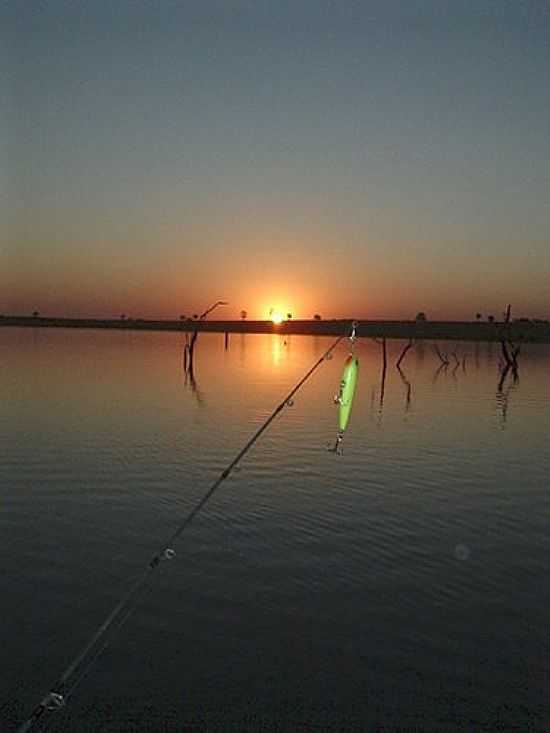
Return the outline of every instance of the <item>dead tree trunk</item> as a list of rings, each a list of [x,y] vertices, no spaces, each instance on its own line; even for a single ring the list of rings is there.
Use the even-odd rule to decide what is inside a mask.
[[[383,361],[381,377],[380,403],[380,410],[383,406],[384,397],[385,389],[385,383],[387,367],[387,358],[386,339],[384,336],[381,340],[376,338],[374,340],[382,346],[382,351]]]
[[[511,339],[509,326],[511,318],[511,306],[509,303],[505,314],[504,327],[501,342],[501,348],[504,361],[503,375],[505,377],[511,368],[515,382],[518,378],[518,363],[517,358],[520,352],[520,345],[515,345]]]
[[[399,366],[396,367],[402,381],[406,388],[406,392],[405,411],[409,410],[411,399],[411,384]]]
[[[413,339],[411,338],[408,343],[403,349],[399,358],[396,364],[397,369],[401,369],[400,368],[401,363],[408,351],[413,345]]]
[[[441,352],[437,344],[434,344],[433,347],[435,352],[441,361],[443,366],[448,366],[449,362],[449,361],[448,357],[446,353],[445,354],[441,353]]]

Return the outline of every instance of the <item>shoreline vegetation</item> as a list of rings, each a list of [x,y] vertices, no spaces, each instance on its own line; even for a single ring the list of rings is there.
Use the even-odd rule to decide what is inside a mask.
[[[276,324],[269,320],[200,320],[196,319],[164,320],[133,319],[128,317],[116,319],[53,318],[38,316],[4,316],[0,317],[0,326],[110,329],[196,332],[243,333],[256,333],[337,336],[348,332],[354,319],[300,320],[289,320]],[[427,321],[357,320],[357,336],[362,337],[397,339],[488,341],[498,342],[504,340],[528,343],[550,343],[550,322],[521,319],[509,322]]]

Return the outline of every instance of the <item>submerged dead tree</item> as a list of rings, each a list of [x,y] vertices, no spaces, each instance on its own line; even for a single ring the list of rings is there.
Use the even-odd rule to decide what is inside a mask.
[[[454,351],[452,355],[455,360],[455,365],[452,371],[452,375],[456,380],[456,374],[460,365],[460,362],[455,352]]]
[[[198,333],[195,328],[190,338],[188,333],[186,333],[186,339],[184,347],[184,372],[192,374],[193,370],[194,358],[194,351],[195,345],[197,338]]]
[[[399,371],[402,362],[405,356],[414,343],[414,339],[410,338],[408,344],[406,344],[401,353],[396,363],[396,367]]]
[[[189,386],[191,390],[195,395],[199,404],[202,405],[203,401],[202,393],[199,389],[196,380],[194,368],[194,347],[196,339],[196,330],[190,338],[188,333],[185,334],[185,341],[183,353],[183,362],[184,382],[185,386]]]
[[[374,341],[382,346],[382,354],[383,360],[381,376],[380,401],[380,410],[383,406],[384,397],[385,389],[385,383],[387,367],[387,359],[386,338],[384,337],[381,339],[375,338]]]
[[[396,367],[402,381],[406,388],[405,405],[405,409],[406,413],[409,410],[411,401],[411,384],[398,364]]]
[[[186,333],[186,341],[184,349],[184,369],[190,376],[193,380],[194,349],[198,335],[198,325],[194,322],[192,335],[190,341],[188,333]],[[219,300],[210,306],[199,315],[194,313],[193,317],[194,321],[202,321],[214,309],[221,305],[228,305],[227,301]],[[228,345],[228,337],[226,332],[226,349]],[[241,317],[243,312],[246,318],[246,312],[242,310]]]
[[[439,358],[442,363],[443,366],[447,366],[449,365],[449,361],[448,356],[446,353],[442,353],[439,348],[436,342],[433,346],[435,352]]]
[[[511,312],[511,305],[508,303],[503,325],[501,342],[501,350],[504,361],[501,371],[501,379],[499,385],[499,389],[501,389],[507,374],[511,371],[515,382],[519,379],[518,366],[518,357],[520,352],[521,346],[516,344],[512,341],[510,332]]]

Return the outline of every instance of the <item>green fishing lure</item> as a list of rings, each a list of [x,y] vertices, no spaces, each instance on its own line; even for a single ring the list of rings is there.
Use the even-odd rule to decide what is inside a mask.
[[[334,444],[329,450],[338,453],[342,452],[341,445],[344,433],[346,431],[350,418],[357,382],[359,367],[359,361],[355,355],[351,352],[348,356],[345,362],[340,383],[339,393],[334,400],[338,407],[338,429],[336,439]]]

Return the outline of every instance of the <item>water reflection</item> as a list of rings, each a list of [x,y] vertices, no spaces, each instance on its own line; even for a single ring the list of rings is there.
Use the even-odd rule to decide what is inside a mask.
[[[194,369],[190,368],[184,375],[184,386],[189,387],[191,391],[195,396],[198,404],[202,406],[204,403],[204,399],[203,392],[199,389],[194,373]]]
[[[501,375],[497,387],[497,392],[502,392],[503,388],[508,376],[511,374],[512,376],[512,380],[514,385],[519,382],[519,374],[517,369],[511,364],[501,365]]]
[[[408,343],[406,345],[403,349],[396,363],[396,367],[399,369],[403,360],[405,357],[410,348],[412,348],[413,344],[413,339],[409,339]]]
[[[405,386],[406,390],[405,401],[405,412],[409,412],[411,401],[411,384],[404,373],[400,366],[396,365],[396,368],[399,374],[401,380]]]
[[[434,351],[440,360],[442,364],[446,365],[447,367],[449,364],[449,359],[447,353],[441,351],[438,344],[434,342],[433,347]]]
[[[442,362],[437,368],[434,373],[432,379],[432,385],[436,384],[441,373],[446,371],[448,367],[448,363]]]
[[[239,336],[239,361],[241,365],[243,365],[246,357],[246,334],[242,332]]]
[[[517,373],[504,389],[505,380],[510,370],[508,365],[503,371],[497,387],[496,399],[497,409],[500,415],[502,429],[506,426],[508,415],[509,401],[511,394],[517,387],[519,381]]]
[[[380,339],[374,339],[374,341],[380,345],[382,349],[382,366],[380,382],[380,395],[378,413],[380,422],[382,417],[385,393],[386,378],[387,370],[387,355],[386,338]]]
[[[22,375],[33,373],[24,383],[35,384],[36,411],[46,416],[54,405],[79,404],[75,395],[82,391],[88,402],[97,404],[97,415],[111,400],[130,405],[136,403],[136,394],[146,410],[148,392],[142,387],[149,384],[151,393],[161,383],[167,395],[171,377],[194,405],[207,401],[209,409],[222,409],[223,402],[218,397],[230,382],[238,384],[239,401],[244,391],[250,389],[251,399],[267,408],[278,398],[290,379],[297,379],[328,343],[327,337],[291,336],[291,349],[281,334],[267,335],[230,334],[227,358],[223,357],[224,341],[222,334],[201,333],[194,349],[194,357],[191,364],[192,329],[188,334],[139,333],[111,331],[71,331],[70,335],[77,347],[70,349],[66,331],[61,330],[29,329],[23,332],[3,330],[4,343],[14,343],[13,348],[3,349],[17,363]],[[440,352],[446,352],[451,361],[447,367],[442,363],[430,342],[416,342],[406,354],[398,371],[383,366],[383,343],[364,338],[357,343],[361,350],[361,371],[356,405],[362,403],[375,422],[377,415],[387,421],[396,411],[412,410],[412,384],[415,388],[415,414],[423,413],[436,401],[461,400],[463,405],[469,399],[481,400],[488,397],[495,415],[495,400],[498,392],[498,414],[511,419],[506,400],[518,402],[519,376],[523,377],[521,384],[522,399],[527,395],[537,395],[532,404],[541,404],[539,396],[547,393],[546,373],[550,348],[543,345],[524,345],[521,357],[521,376],[503,364],[500,344],[496,343],[490,365],[485,364],[486,346],[481,342],[439,342]],[[408,342],[389,340],[386,359],[395,364]],[[337,379],[339,358],[327,363],[323,373],[332,373],[332,379]],[[17,390],[13,388],[7,401],[15,406]],[[127,353],[132,353],[132,370],[124,366]],[[312,390],[324,380],[319,375],[308,389]],[[514,381],[518,386],[515,398],[508,388]],[[328,394],[332,398],[332,386],[327,386]],[[153,410],[156,404],[151,403],[147,408]]]
[[[96,682],[105,699],[84,691],[75,718],[89,716],[79,729],[124,728],[136,699],[154,707],[168,694],[176,701],[181,690],[225,721],[229,696],[239,709],[249,710],[251,674],[269,692],[274,673],[280,681],[280,699],[291,699],[304,683],[304,652],[314,679],[307,691],[313,728],[350,729],[353,725],[326,725],[326,705],[318,689],[353,706],[360,704],[366,683],[355,689],[330,672],[335,645],[304,645],[302,630],[311,626],[311,617],[298,613],[315,597],[324,614],[314,633],[335,641],[349,679],[363,680],[372,642],[362,629],[376,627],[377,669],[372,679],[379,720],[389,731],[402,719],[415,726],[406,704],[421,689],[408,683],[420,678],[425,704],[442,699],[441,668],[468,670],[466,677],[451,674],[453,699],[466,701],[455,715],[483,730],[487,708],[505,712],[504,728],[512,727],[508,690],[522,690],[526,709],[537,709],[536,691],[544,686],[544,665],[538,661],[548,604],[547,495],[543,490],[550,466],[544,441],[549,429],[550,347],[532,345],[522,357],[522,383],[497,370],[498,346],[487,369],[481,344],[481,368],[456,371],[458,387],[443,375],[435,389],[429,385],[434,369],[446,370],[427,342],[424,361],[409,353],[401,370],[388,369],[384,386],[384,431],[372,426],[381,384],[379,344],[363,344],[362,368],[345,467],[330,460],[321,447],[335,420],[330,398],[342,364],[339,356],[322,366],[286,419],[274,423],[268,439],[252,454],[237,490],[218,494],[215,509],[183,550],[192,552],[193,574],[172,571],[143,609],[119,654],[111,656],[112,674]],[[20,674],[24,666],[29,690],[42,689],[50,680],[32,661],[45,637],[60,637],[59,656],[73,656],[74,643],[62,635],[83,595],[95,596],[94,583],[108,567],[112,588],[123,587],[129,562],[140,568],[146,545],[136,541],[145,526],[153,540],[173,524],[174,508],[183,509],[225,454],[234,455],[260,421],[312,364],[311,341],[294,335],[291,356],[281,343],[279,364],[274,367],[270,335],[238,335],[225,360],[221,335],[202,333],[197,358],[190,373],[181,334],[140,332],[131,343],[120,332],[40,331],[40,343],[33,348],[32,333],[1,330],[3,403],[0,440],[11,462],[1,461],[2,483],[15,497],[1,532],[7,546],[14,537],[24,552],[7,552],[4,591],[6,649],[0,660],[6,699],[21,700]],[[228,694],[226,678],[212,685],[212,669],[242,649],[243,669]],[[195,645],[197,662],[184,679],[173,650],[184,630],[193,630],[183,641]],[[144,628],[158,630],[143,647],[142,657],[157,660],[138,674],[132,639]],[[527,678],[509,650],[524,650],[535,670]],[[197,377],[207,388],[207,407],[196,421]],[[130,548],[125,564],[110,564],[110,547]],[[402,657],[395,660],[396,639],[411,651],[404,682]],[[77,631],[88,637],[88,627],[103,602],[102,596]],[[91,529],[98,542],[82,555],[82,533]],[[397,358],[404,343],[388,342],[388,359]],[[43,609],[57,609],[51,619],[35,612],[37,592]],[[500,608],[487,635],[487,608]],[[415,386],[415,409],[403,420],[403,408],[412,405],[411,381]],[[475,346],[459,346],[457,359],[467,350],[475,364]],[[531,720],[518,714],[519,728],[527,730]],[[22,639],[20,618],[28,618],[28,633]],[[246,724],[230,719],[230,728],[244,731]],[[441,721],[449,714],[444,704],[436,712]],[[108,717],[120,707],[120,717],[114,724]],[[388,702],[388,679],[396,689]],[[55,550],[64,547],[62,566]],[[182,363],[187,389],[181,390]],[[495,660],[487,675],[485,660]]]
[[[496,396],[497,408],[501,417],[501,424],[504,429],[506,425],[508,415],[509,399],[511,394],[517,387],[519,383],[519,375],[516,361],[510,361],[500,365],[501,374],[497,386],[497,392]],[[511,376],[511,381],[505,386],[509,376]]]
[[[182,360],[183,364],[184,386],[190,388],[191,392],[195,395],[198,404],[202,406],[204,403],[204,399],[202,391],[198,387],[195,374],[195,365],[194,361],[195,351],[194,352],[197,332],[194,332],[190,339],[188,333],[186,333]]]
[[[425,342],[422,340],[418,340],[415,345],[415,360],[418,365],[422,365],[424,363],[426,351],[425,350]]]
[[[274,366],[279,366],[283,355],[283,349],[286,344],[284,341],[284,337],[279,335],[274,335],[271,340],[271,354],[272,362]]]
[[[385,391],[386,376],[387,368],[385,363],[383,364],[381,375],[380,390],[379,411],[382,415],[384,401]]]
[[[460,365],[460,362],[456,352],[453,351],[452,354],[455,364],[451,373],[454,380],[456,381],[456,373]]]

